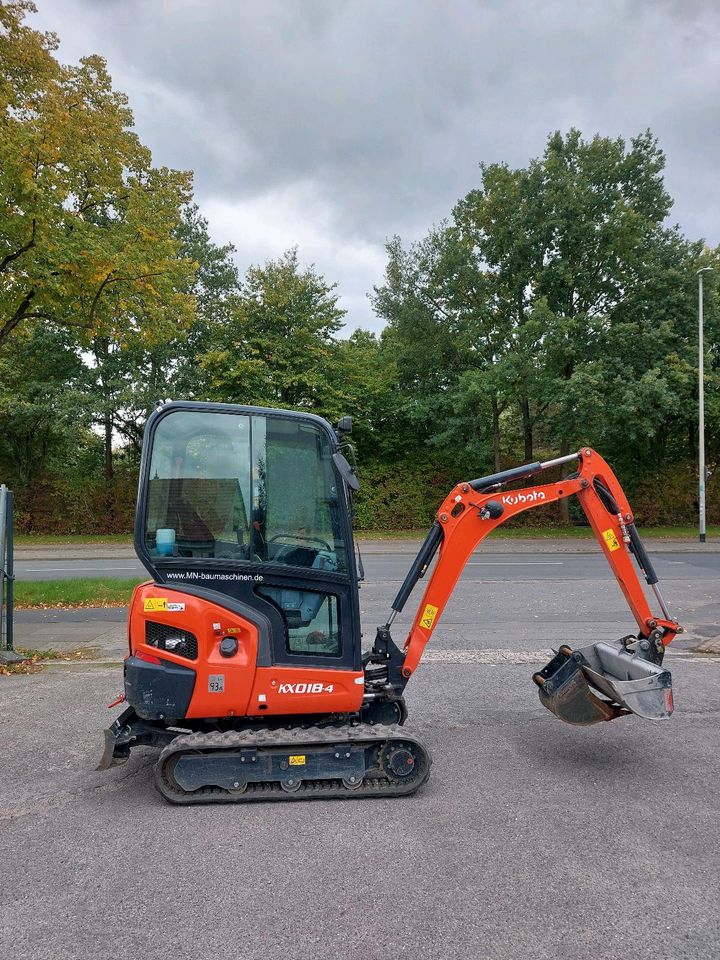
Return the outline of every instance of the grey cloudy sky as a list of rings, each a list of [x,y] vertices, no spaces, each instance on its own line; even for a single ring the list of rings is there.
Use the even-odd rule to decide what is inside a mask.
[[[576,125],[585,133],[628,137],[650,126],[668,155],[667,184],[676,201],[672,217],[689,236],[720,242],[719,156],[720,152],[720,0],[300,0],[35,0],[40,10],[33,23],[61,35],[60,59],[72,63],[86,52],[105,55],[116,87],[129,95],[141,139],[152,148],[155,163],[195,170],[196,197],[217,242],[233,241],[241,269],[298,245],[301,258],[338,283],[349,326],[378,327],[365,295],[384,275],[384,238],[396,233],[413,240],[449,213],[454,201],[478,183],[479,161],[522,165],[542,151],[548,132]]]

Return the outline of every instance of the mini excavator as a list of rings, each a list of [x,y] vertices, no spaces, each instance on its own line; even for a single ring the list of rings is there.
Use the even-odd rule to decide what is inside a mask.
[[[124,692],[112,706],[125,702],[125,709],[105,732],[105,751],[98,770],[125,761],[135,746],[161,747],[154,772],[157,789],[173,805],[272,799],[387,797],[413,794],[429,777],[431,759],[427,748],[404,727],[407,711],[403,694],[471,553],[495,528],[524,511],[576,496],[634,616],[636,631],[616,641],[598,641],[575,649],[563,644],[549,663],[533,675],[542,705],[569,724],[588,725],[633,714],[648,719],[668,719],[673,709],[671,674],[662,666],[665,648],[682,628],[671,618],[624,493],[607,462],[593,449],[509,469],[458,484],[446,497],[369,651],[362,651],[358,596],[362,565],[352,543],[351,500],[360,483],[344,453],[352,419],[344,416],[335,428],[322,418],[306,413],[225,404],[169,402],[159,406],[147,421],[142,454],[135,531],[135,550],[152,578],[135,588],[129,610],[129,654],[124,662]],[[394,643],[390,627],[437,556],[404,646]],[[519,489],[508,485],[574,463],[575,469],[559,481]],[[661,615],[652,612],[636,566],[650,586]]]

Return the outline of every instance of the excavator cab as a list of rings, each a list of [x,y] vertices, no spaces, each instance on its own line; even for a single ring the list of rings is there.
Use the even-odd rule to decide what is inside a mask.
[[[266,624],[267,649],[262,651],[261,663],[360,669],[360,639],[356,572],[350,516],[349,484],[353,479],[339,449],[339,437],[323,419],[308,414],[226,405],[182,402],[165,404],[148,423],[141,474],[135,537],[136,551],[156,583],[201,589],[254,610]]]

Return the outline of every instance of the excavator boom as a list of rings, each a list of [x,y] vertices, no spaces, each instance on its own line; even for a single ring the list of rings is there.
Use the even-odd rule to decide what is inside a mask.
[[[387,630],[438,550],[439,556],[403,648],[400,672],[405,681],[412,675],[471,554],[490,533],[507,520],[527,510],[576,495],[634,617],[638,633],[612,642],[593,643],[575,651],[563,644],[551,662],[534,676],[543,704],[565,722],[584,725],[632,713],[654,720],[669,717],[673,708],[670,672],[661,667],[664,649],[681,629],[670,615],[659,588],[657,575],[637,533],[632,510],[611,468],[600,455],[586,446],[576,454],[523,466],[455,486],[441,506],[431,530],[395,600]],[[577,459],[579,469],[564,480],[505,492],[505,485]],[[654,592],[662,615],[653,614],[633,561],[633,557]]]

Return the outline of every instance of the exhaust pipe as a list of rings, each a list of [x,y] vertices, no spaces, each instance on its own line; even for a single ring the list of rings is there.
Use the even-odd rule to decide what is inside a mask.
[[[612,643],[599,642],[574,651],[569,646],[562,646],[554,658],[540,671],[533,675],[533,680],[538,685],[540,702],[561,720],[574,725],[587,725],[631,714],[654,720],[668,719],[673,711],[672,681],[670,672],[661,666],[643,658],[628,648],[621,639]]]

